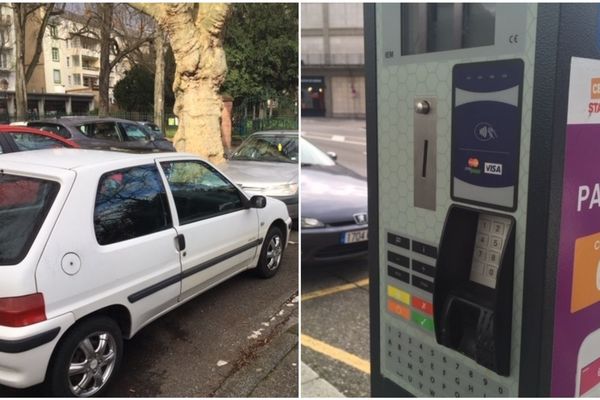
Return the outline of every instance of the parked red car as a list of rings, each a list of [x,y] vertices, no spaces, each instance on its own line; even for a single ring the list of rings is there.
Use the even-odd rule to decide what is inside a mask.
[[[0,154],[13,152],[42,149],[55,148],[79,148],[80,146],[71,141],[53,133],[23,126],[0,125]]]

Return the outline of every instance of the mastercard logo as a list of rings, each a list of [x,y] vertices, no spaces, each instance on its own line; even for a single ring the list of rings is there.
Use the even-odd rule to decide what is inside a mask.
[[[480,163],[478,162],[480,161],[476,158],[469,158],[468,161],[468,166],[471,168],[478,168]]]

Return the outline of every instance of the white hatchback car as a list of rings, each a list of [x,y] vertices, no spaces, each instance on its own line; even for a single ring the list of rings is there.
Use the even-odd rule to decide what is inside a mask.
[[[241,271],[254,267],[261,277],[271,277],[277,272],[288,237],[291,222],[284,202],[261,196],[248,197],[212,165],[194,156],[170,153],[141,155],[78,149],[55,149],[0,155],[0,326],[0,384],[18,388],[26,387],[46,381],[52,394],[62,396],[91,396],[101,394],[116,373],[122,356],[123,338],[130,338],[151,321]]]

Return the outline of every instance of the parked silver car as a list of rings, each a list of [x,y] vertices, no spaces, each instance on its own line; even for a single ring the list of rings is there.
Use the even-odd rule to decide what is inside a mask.
[[[287,206],[290,217],[296,220],[298,216],[298,131],[266,131],[264,132],[257,132],[249,136],[229,158],[226,164],[219,166],[226,174],[248,194],[269,196],[283,201]]]

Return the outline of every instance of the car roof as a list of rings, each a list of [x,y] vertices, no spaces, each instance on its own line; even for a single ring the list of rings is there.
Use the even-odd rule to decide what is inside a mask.
[[[274,130],[270,131],[261,131],[253,133],[252,135],[262,136],[263,135],[267,136],[282,135],[296,136],[298,135],[298,131],[290,130]]]
[[[23,126],[17,125],[0,125],[0,134],[5,133],[28,133],[43,136],[49,137],[65,144],[72,147],[79,147],[79,145],[54,133],[30,127]]]
[[[3,154],[0,158],[0,168],[3,161],[14,162],[36,165],[52,168],[66,169],[75,170],[90,167],[108,165],[120,162],[126,163],[131,161],[152,162],[157,159],[162,158],[188,158],[192,157],[198,159],[200,158],[192,154],[180,153],[148,153],[142,154],[111,151],[82,149],[45,149],[40,150],[21,152]]]
[[[46,123],[59,124],[67,126],[72,126],[84,123],[103,122],[115,122],[138,123],[135,121],[110,117],[83,116],[75,116],[71,117],[66,117],[50,118],[42,119],[38,120],[28,121],[28,123]]]

